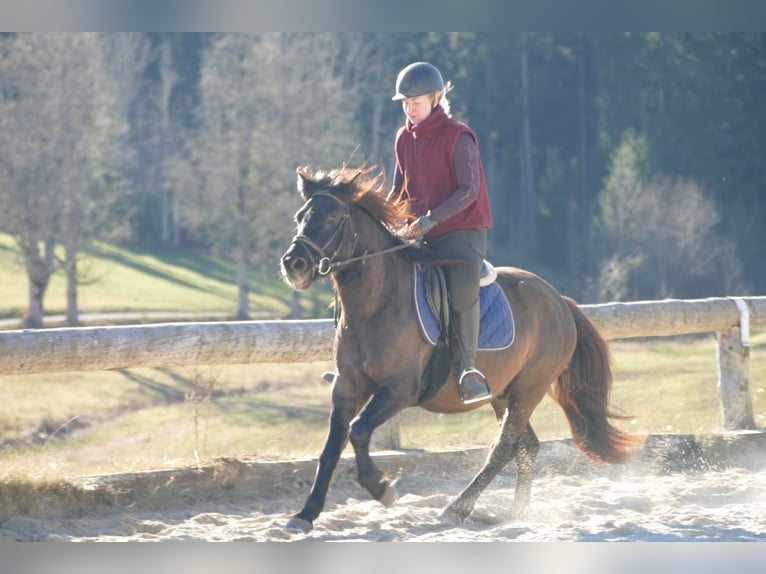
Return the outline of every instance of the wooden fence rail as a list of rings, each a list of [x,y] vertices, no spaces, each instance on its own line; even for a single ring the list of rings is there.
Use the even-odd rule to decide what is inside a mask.
[[[180,323],[100,327],[86,327],[4,331],[0,332],[0,375],[51,372],[109,370],[133,368],[257,363],[262,362],[295,363],[332,359],[333,329],[332,320],[323,320]],[[766,297],[690,299],[583,305],[583,309],[606,339],[616,339],[714,332],[718,334],[719,385],[724,430],[754,427],[748,372],[749,328],[766,328]]]

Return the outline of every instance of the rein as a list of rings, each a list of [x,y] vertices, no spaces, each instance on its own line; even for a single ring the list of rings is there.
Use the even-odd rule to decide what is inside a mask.
[[[309,199],[307,203],[318,196],[331,198],[342,205],[345,210],[342,220],[333,234],[322,247],[305,235],[295,235],[292,242],[301,244],[305,246],[317,275],[324,276],[339,269],[360,261],[364,262],[370,258],[398,251],[414,245],[418,242],[407,242],[388,248],[370,253],[367,250],[361,255],[342,260],[335,260],[341,248],[345,242],[350,222],[349,205],[333,194],[322,191],[317,191]],[[342,231],[342,235],[333,253],[328,257],[325,252]],[[359,237],[354,231],[354,241],[353,252]],[[315,259],[315,253],[319,258]]]
[[[325,275],[330,272],[356,262],[361,261],[364,263],[367,259],[377,256],[398,251],[414,245],[414,243],[405,243],[370,253],[366,250],[362,255],[343,260],[328,263],[326,271],[319,269],[316,271],[321,275]],[[326,260],[320,260],[320,264]]]

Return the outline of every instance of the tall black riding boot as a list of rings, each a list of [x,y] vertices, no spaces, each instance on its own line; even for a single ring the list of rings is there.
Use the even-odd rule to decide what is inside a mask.
[[[468,404],[488,399],[492,396],[489,384],[483,373],[476,368],[475,363],[478,344],[480,313],[478,300],[472,307],[466,310],[454,313],[454,325],[457,336],[460,361],[460,373],[458,379],[458,390],[460,397],[464,404]]]

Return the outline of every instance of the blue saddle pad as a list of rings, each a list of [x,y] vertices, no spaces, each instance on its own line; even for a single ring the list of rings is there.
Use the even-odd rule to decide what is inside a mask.
[[[503,291],[496,282],[480,289],[480,321],[479,350],[499,350],[506,349],[512,345],[515,335],[515,326],[512,310]],[[440,332],[440,326],[438,320],[433,314],[427,302],[422,279],[422,272],[419,268],[415,275],[415,303],[422,331],[427,340],[433,345],[437,344]]]

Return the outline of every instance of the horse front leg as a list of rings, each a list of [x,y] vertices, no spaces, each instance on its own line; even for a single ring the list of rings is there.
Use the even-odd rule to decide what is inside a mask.
[[[288,532],[307,533],[312,530],[314,521],[323,509],[331,480],[340,458],[341,453],[347,444],[350,422],[365,401],[349,397],[350,393],[346,392],[338,378],[333,389],[333,405],[330,417],[330,428],[322,451],[319,457],[315,477],[308,497],[301,511],[293,516],[284,527]]]
[[[415,399],[414,392],[394,392],[390,386],[382,386],[352,423],[350,431],[350,440],[355,451],[358,481],[371,495],[374,499],[386,506],[392,505],[398,497],[394,484],[389,476],[377,468],[370,455],[369,450],[371,437],[374,430],[406,407],[414,404]]]

